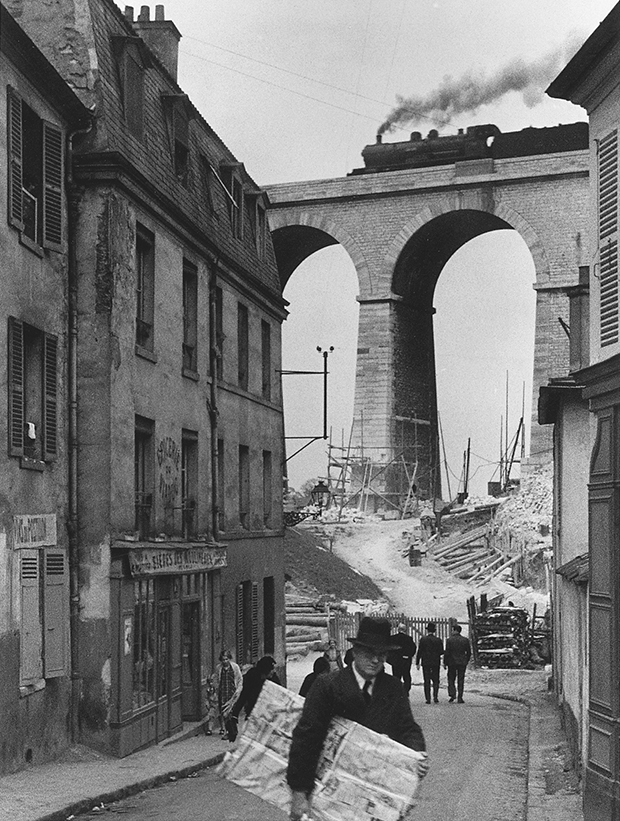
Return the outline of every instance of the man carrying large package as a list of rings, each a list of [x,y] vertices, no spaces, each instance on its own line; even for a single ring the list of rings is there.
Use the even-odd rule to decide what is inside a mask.
[[[353,644],[353,665],[318,678],[308,693],[301,717],[293,733],[287,772],[287,782],[292,791],[290,821],[300,821],[304,816],[310,817],[312,792],[314,788],[317,766],[331,720],[336,716],[352,720],[414,750],[425,751],[426,747],[422,730],[413,718],[409,701],[401,683],[383,670],[387,654],[394,646],[391,641],[389,620],[381,618],[363,617],[357,636],[348,640]],[[418,765],[418,774],[421,779],[428,772],[428,761],[425,757]]]

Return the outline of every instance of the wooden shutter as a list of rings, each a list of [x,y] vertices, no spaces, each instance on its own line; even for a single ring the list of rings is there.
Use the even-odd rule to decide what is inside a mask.
[[[43,461],[51,461],[57,456],[57,413],[58,409],[57,396],[57,337],[45,333],[44,338],[43,387]]]
[[[615,130],[601,140],[599,147],[598,205],[600,276],[600,343],[602,347],[618,342],[619,322],[618,277],[618,148],[617,131]]]
[[[20,682],[24,684],[33,683],[41,678],[43,673],[42,662],[42,636],[40,610],[40,580],[39,551],[35,549],[19,549],[21,598],[20,651]]]
[[[43,126],[43,245],[53,250],[62,251],[62,231],[63,181],[63,140],[62,131],[56,126],[44,121]]]
[[[23,221],[23,141],[22,118],[22,100],[12,87],[8,87],[7,111],[8,129],[8,211],[9,223],[22,230],[24,226]]]
[[[243,583],[236,586],[236,659],[238,664],[241,665],[245,663],[244,654],[244,608]]]
[[[24,415],[25,411],[24,402],[24,346],[23,323],[14,317],[9,317],[8,333],[8,451],[10,456],[23,456],[24,450]]]
[[[252,662],[258,661],[259,649],[259,620],[258,616],[259,598],[258,582],[252,582],[251,589],[251,615],[252,619],[251,624],[251,650]]]
[[[62,676],[67,672],[67,629],[69,617],[68,598],[68,565],[65,551],[57,548],[47,547],[45,551],[44,604],[44,615],[43,619],[44,629],[44,678],[52,678]]]

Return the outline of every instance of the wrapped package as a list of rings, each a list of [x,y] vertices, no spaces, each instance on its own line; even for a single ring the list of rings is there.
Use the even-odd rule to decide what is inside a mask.
[[[426,754],[415,751],[348,719],[337,717],[331,723],[319,763],[312,803],[312,821],[399,821],[411,809],[419,781],[417,764]],[[285,811],[290,809],[291,792],[286,782],[286,770],[293,731],[301,714],[305,699],[267,680],[234,750],[228,752],[218,771],[222,776]]]

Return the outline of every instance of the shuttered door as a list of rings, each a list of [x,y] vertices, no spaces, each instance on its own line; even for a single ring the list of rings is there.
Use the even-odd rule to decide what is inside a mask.
[[[23,322],[13,317],[9,317],[8,326],[8,434],[9,440],[8,444],[9,456],[23,456],[24,450],[24,347]]]
[[[7,107],[8,111],[8,150],[9,162],[8,185],[8,197],[9,223],[23,231],[23,177],[22,173],[23,161],[22,100],[12,88],[8,87]]]
[[[43,674],[42,661],[42,639],[40,601],[40,582],[39,551],[35,549],[20,549],[19,553],[21,596],[20,655],[20,683],[25,684],[33,683],[41,678]]]
[[[62,191],[63,177],[63,142],[61,130],[49,123],[43,122],[43,245],[54,250],[62,251],[62,213],[63,195]]]
[[[52,461],[57,456],[57,413],[58,409],[57,396],[57,337],[45,333],[44,338],[43,398],[43,430],[44,440],[43,444],[44,452],[43,457],[45,461]]]
[[[619,314],[618,287],[618,148],[617,131],[615,130],[600,141],[598,161],[599,167],[598,189],[599,211],[600,301],[600,343],[602,347],[618,342]]]
[[[45,548],[44,604],[44,672],[45,678],[52,678],[65,675],[67,666],[67,628],[69,616],[68,597],[68,569],[65,551],[54,548]]]

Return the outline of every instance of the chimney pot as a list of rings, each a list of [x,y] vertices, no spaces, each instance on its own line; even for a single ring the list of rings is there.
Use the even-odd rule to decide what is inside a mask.
[[[134,8],[130,6],[126,6],[124,12],[124,16],[127,21],[131,23],[133,22],[134,18]]]
[[[158,21],[163,21],[165,20],[165,16],[164,7],[163,5],[156,5],[155,10],[155,19]]]
[[[410,141],[415,142],[420,141],[422,138],[421,132],[417,131],[415,131],[410,133]]]
[[[155,9],[155,19],[150,20],[150,11],[148,6],[142,6],[139,18],[133,25],[138,34],[159,59],[168,72],[176,81],[177,77],[178,53],[178,46],[181,35],[173,22],[165,20],[164,5],[157,5]]]
[[[150,22],[150,6],[142,6],[138,20],[140,22]]]
[[[382,134],[378,133],[376,136],[376,144],[381,144],[382,142]]]

